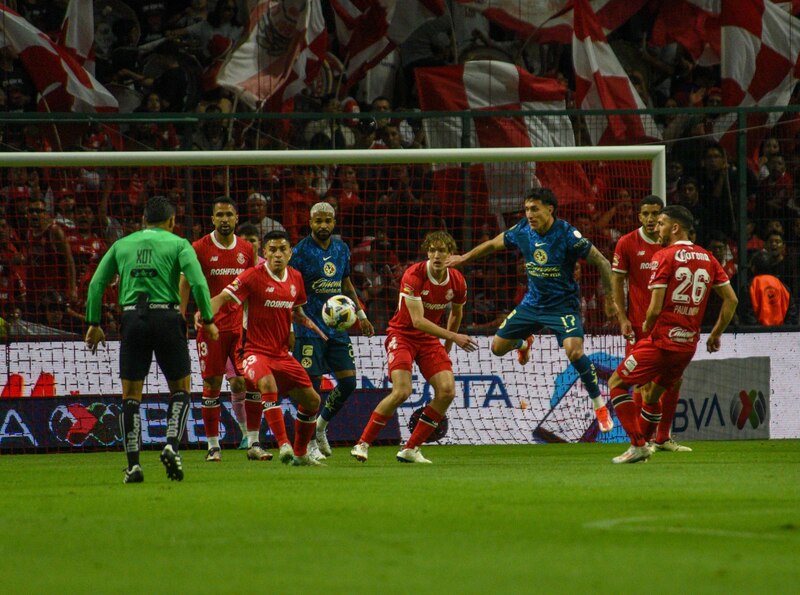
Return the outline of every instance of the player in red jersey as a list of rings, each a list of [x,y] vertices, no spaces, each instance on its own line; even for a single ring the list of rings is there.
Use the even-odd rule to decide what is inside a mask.
[[[708,351],[712,353],[719,350],[721,343],[720,337],[734,316],[738,300],[722,267],[710,253],[688,241],[688,234],[693,225],[693,218],[690,211],[683,206],[672,205],[664,208],[658,218],[657,228],[660,244],[665,247],[653,256],[654,269],[649,284],[651,298],[641,330],[650,336],[637,342],[632,351],[620,364],[609,380],[611,399],[618,417],[631,440],[631,447],[623,454],[613,459],[613,463],[633,463],[649,459],[651,451],[646,442],[661,418],[660,396],[679,380],[695,353],[701,325],[708,301],[710,286],[723,300],[718,318],[706,342]],[[644,402],[641,409],[641,416],[628,390],[633,385],[643,386],[651,382],[649,390],[643,392]]]
[[[638,215],[641,227],[621,237],[616,245],[612,265],[612,289],[616,304],[625,304],[625,283],[627,279],[627,309],[618,308],[618,317],[622,334],[627,339],[625,356],[630,354],[635,344],[647,336],[642,329],[650,299],[649,280],[652,273],[652,258],[661,247],[656,227],[658,216],[665,205],[659,196],[649,195],[640,201]],[[661,396],[662,416],[657,429],[653,447],[657,450],[673,452],[688,452],[692,449],[672,440],[670,433],[678,401],[682,378]],[[633,399],[640,408],[643,402],[639,386],[633,388]]]
[[[318,466],[324,464],[309,457],[307,452],[308,444],[315,432],[320,400],[306,371],[292,355],[289,349],[292,321],[311,329],[325,339],[325,334],[305,315],[301,306],[307,301],[301,273],[287,265],[292,254],[288,234],[284,231],[273,231],[265,234],[263,248],[264,264],[246,270],[212,299],[211,303],[214,314],[229,305],[237,307],[247,303],[247,332],[242,342],[244,375],[248,384],[259,391],[264,411],[264,416],[280,447],[279,457],[284,464]],[[297,403],[294,446],[289,443],[283,419],[283,413],[278,403],[278,392],[289,394]]]
[[[397,454],[397,461],[411,463],[431,463],[421,453],[419,448],[443,419],[450,404],[455,396],[455,384],[451,361],[448,355],[453,343],[468,352],[476,351],[478,345],[471,337],[459,333],[467,291],[466,282],[460,271],[446,268],[445,261],[456,249],[455,241],[447,232],[439,231],[427,234],[421,246],[428,254],[428,260],[410,266],[403,275],[397,311],[390,321],[385,344],[388,356],[388,368],[393,390],[376,407],[358,442],[351,451],[351,455],[361,462],[367,461],[369,447],[400,405],[408,399],[412,390],[412,365],[416,362],[423,376],[434,388],[434,398],[424,409],[415,428],[406,444]],[[446,329],[439,325],[447,307],[451,307]],[[444,346],[439,339],[445,339]]]
[[[242,309],[227,306],[222,308],[216,318],[219,334],[219,341],[208,341],[202,326],[198,329],[196,341],[203,381],[202,414],[208,446],[206,461],[218,463],[221,459],[219,430],[221,407],[219,397],[228,360],[236,361],[236,349],[241,337],[243,322]],[[194,242],[193,246],[212,295],[218,294],[240,274],[255,264],[255,251],[251,244],[234,234],[238,216],[235,203],[227,196],[217,197],[213,204],[211,220],[214,231]],[[269,460],[273,457],[257,443],[261,417],[261,401],[259,396],[245,405],[248,446],[247,458],[251,460]],[[180,279],[181,310],[185,316],[189,298],[190,287],[185,278]],[[230,380],[231,392],[241,393],[246,389],[244,379],[240,369],[238,375]]]

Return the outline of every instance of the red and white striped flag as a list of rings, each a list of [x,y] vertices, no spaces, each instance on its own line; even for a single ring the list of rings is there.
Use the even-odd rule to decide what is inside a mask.
[[[277,100],[279,106],[292,99],[311,83],[317,75],[327,51],[328,40],[320,0],[261,0],[250,13],[249,28],[243,37],[244,41],[232,52],[217,75],[217,84],[236,93],[243,102],[255,109],[272,99]]]
[[[363,77],[367,71],[375,66],[396,47],[402,43],[421,25],[428,20],[445,13],[444,0],[392,0],[329,0],[335,17],[337,39],[339,44],[339,54],[346,68],[346,89]]]
[[[69,0],[59,37],[58,43],[70,52],[80,65],[93,75],[95,74],[94,37],[94,15],[93,0]]]
[[[660,4],[653,26],[650,42],[656,46],[663,46],[675,42],[680,43],[689,53],[695,62],[705,67],[720,63],[720,16],[722,0],[672,0]]]
[[[488,19],[524,38],[530,37],[538,43],[571,43],[573,35],[573,0],[524,1],[516,0],[457,0],[460,4],[480,12]],[[609,33],[622,25],[644,6],[648,0],[592,0],[591,5],[605,33]]]
[[[118,111],[118,101],[89,73],[82,67],[70,53],[11,9],[0,4],[0,33],[2,45],[10,47],[14,54],[18,55],[23,65],[30,76],[40,95],[39,110],[55,112],[85,112]]]
[[[768,0],[740,0],[735,7],[726,2],[722,8],[722,60],[721,64],[723,105],[730,106],[786,107],[794,87],[800,79],[800,34],[800,20]],[[752,152],[767,132],[777,121],[783,112],[747,114],[748,140],[748,155]],[[737,114],[724,114],[715,121],[715,133],[725,147],[730,151],[736,147],[736,127]]]
[[[461,65],[419,69],[415,71],[422,111],[541,111],[565,109],[566,89],[555,80],[537,77],[512,64],[494,61],[471,61]],[[490,205],[494,213],[512,212],[519,209],[521,198],[533,187],[542,183],[554,189],[567,203],[589,195],[589,184],[578,164],[541,163],[485,164],[484,171]],[[475,118],[470,129],[470,147],[546,147],[574,145],[574,136],[570,120],[566,115],[545,117],[521,116]],[[463,129],[461,117],[437,119],[435,124],[425,121],[425,132],[431,148],[460,148]]]
[[[577,106],[583,109],[645,109],[644,104],[610,46],[587,0],[574,0],[574,36],[572,51],[576,85],[575,100]],[[651,115],[632,115],[585,116],[593,145],[632,144],[646,142],[660,137]]]

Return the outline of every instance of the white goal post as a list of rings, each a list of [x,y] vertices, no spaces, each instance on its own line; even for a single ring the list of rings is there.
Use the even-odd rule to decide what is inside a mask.
[[[479,336],[479,353],[451,352],[456,380],[456,398],[448,413],[450,428],[445,443],[526,443],[557,440],[576,441],[589,436],[595,415],[578,378],[552,334],[537,337],[537,356],[527,368],[520,368],[513,357],[499,359],[491,354],[490,337]],[[4,153],[0,167],[73,168],[171,168],[170,177],[183,167],[210,168],[314,165],[477,164],[527,164],[547,162],[627,162],[650,163],[649,172],[646,167],[630,168],[638,177],[637,192],[666,196],[666,155],[664,145],[644,146],[450,149],[279,151],[184,151]],[[91,357],[80,347],[66,341],[44,345],[33,343],[14,344],[7,356],[7,372],[24,373],[25,377],[38,378],[41,373],[53,374],[57,395],[117,395],[120,389],[116,373],[118,344],[110,342],[108,348]],[[382,337],[353,337],[359,389],[383,389],[388,386]],[[614,369],[624,351],[624,340],[614,332],[586,336],[586,351],[604,374]],[[411,399],[397,411],[401,435],[407,437],[407,422],[414,409],[431,395],[431,387],[415,372]],[[164,380],[153,366],[146,382],[147,394],[164,392]],[[514,276],[516,270],[508,260],[493,268],[496,275]],[[486,305],[495,298],[479,295],[476,282],[471,304]],[[614,173],[626,186],[632,179],[627,171]],[[194,383],[199,377],[199,364],[192,349]],[[455,209],[462,209],[460,188],[449,188],[457,198]],[[506,310],[505,297],[492,305],[492,310]],[[621,428],[614,436],[603,436],[604,440],[622,440]],[[486,216],[480,206],[473,210],[475,217]],[[510,194],[521,202],[524,194]],[[586,307],[599,311],[596,304]],[[495,171],[503,176],[502,166]],[[485,329],[473,333],[481,336]]]
[[[650,161],[652,165],[652,193],[664,199],[666,195],[666,150],[664,145],[639,145],[641,146],[509,148],[346,150],[254,151],[155,151],[133,152],[93,152],[3,153],[2,167],[71,167],[157,166],[300,165],[426,163],[483,163],[565,161],[598,161],[609,160]]]

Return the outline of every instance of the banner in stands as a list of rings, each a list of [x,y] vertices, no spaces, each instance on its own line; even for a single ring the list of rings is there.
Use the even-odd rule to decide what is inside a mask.
[[[591,407],[578,376],[551,335],[537,336],[531,363],[522,369],[512,354],[499,358],[490,354],[490,337],[478,337],[480,349],[471,355],[456,348],[452,351],[457,394],[448,415],[450,428],[442,443],[522,443],[564,441],[626,441],[626,436],[619,425],[609,434],[599,434]],[[688,372],[672,433],[677,440],[724,438],[800,438],[800,413],[791,401],[796,389],[796,366],[800,342],[797,333],[725,334],[721,351],[713,354],[706,353],[703,339]],[[118,343],[111,342],[93,357],[81,342],[17,343],[8,347],[8,357],[0,363],[0,377],[5,380],[2,397],[69,396],[82,399],[84,395],[116,396],[121,391],[118,376]],[[388,389],[382,337],[353,337],[358,369],[358,385],[362,390]],[[620,338],[608,336],[586,337],[585,352],[595,362],[602,385],[619,362],[624,348]],[[407,422],[412,412],[432,398],[432,389],[415,370],[412,396],[398,412],[400,439],[408,436]],[[144,387],[147,394],[167,394],[166,382],[154,365]],[[347,430],[355,440],[366,422],[366,417]],[[195,389],[199,392],[199,365],[192,349]],[[368,416],[376,401],[358,405],[359,416]],[[0,434],[9,421],[4,417],[0,419]],[[201,424],[198,410],[195,423]]]
[[[121,411],[120,398],[107,396],[82,396],[47,398],[0,398],[0,450],[24,450],[37,449],[58,450],[81,449],[102,449],[121,446],[121,433],[119,417]],[[341,422],[330,426],[328,436],[333,445],[351,443],[359,438],[360,428],[365,426],[373,409],[385,395],[385,391],[359,390],[340,412]],[[142,446],[162,446],[165,442],[168,397],[164,396],[145,397],[141,408]],[[220,441],[223,446],[238,446],[242,436],[231,410],[231,405],[229,401],[223,403],[220,423]],[[200,400],[196,396],[188,416],[185,440],[190,445],[205,447],[205,442]],[[396,418],[385,427],[380,436],[380,441],[397,444],[401,438],[398,423]],[[295,410],[290,401],[284,400],[283,405],[288,435],[293,440],[293,422]],[[266,425],[262,424],[260,442],[274,448],[275,441]]]

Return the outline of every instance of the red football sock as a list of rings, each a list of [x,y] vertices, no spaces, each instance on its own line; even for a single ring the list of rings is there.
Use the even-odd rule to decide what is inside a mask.
[[[391,416],[382,415],[374,411],[371,416],[370,419],[361,436],[358,442],[364,442],[371,445],[375,440],[391,418]]]
[[[661,420],[662,416],[661,406],[660,402],[650,404],[648,403],[643,403],[640,420],[640,427],[646,441],[652,440],[653,436],[656,432],[656,428]]]
[[[295,435],[293,449],[296,456],[300,457],[307,454],[308,443],[314,435],[316,428],[316,421],[318,409],[314,410],[308,410],[299,405],[295,422]]]
[[[219,437],[219,428],[221,408],[219,400],[220,393],[219,389],[215,391],[204,387],[202,394],[202,404],[201,413],[205,430],[205,434],[207,438],[215,438]]]
[[[270,393],[262,393],[261,397],[264,408],[263,415],[270,429],[276,440],[279,447],[289,442],[285,426],[282,408],[277,405],[278,396],[276,392]]]
[[[247,431],[257,431],[260,429],[263,406],[261,402],[247,399],[244,402],[246,423]]]
[[[643,401],[642,396],[640,391],[637,386],[637,388],[633,390],[632,394],[633,400],[637,407],[638,407],[640,411],[643,404]]]
[[[412,449],[422,445],[436,428],[436,424],[442,420],[444,416],[429,405],[428,404],[423,411],[411,435],[404,448]]]
[[[635,446],[644,446],[645,441],[639,426],[639,409],[633,401],[632,397],[628,393],[626,389],[618,387],[611,389],[610,394],[616,415],[631,440],[631,443]]]
[[[657,428],[656,437],[656,442],[661,443],[668,441],[670,439],[671,429],[675,414],[679,398],[679,391],[672,387],[662,395],[660,400],[662,416]]]

